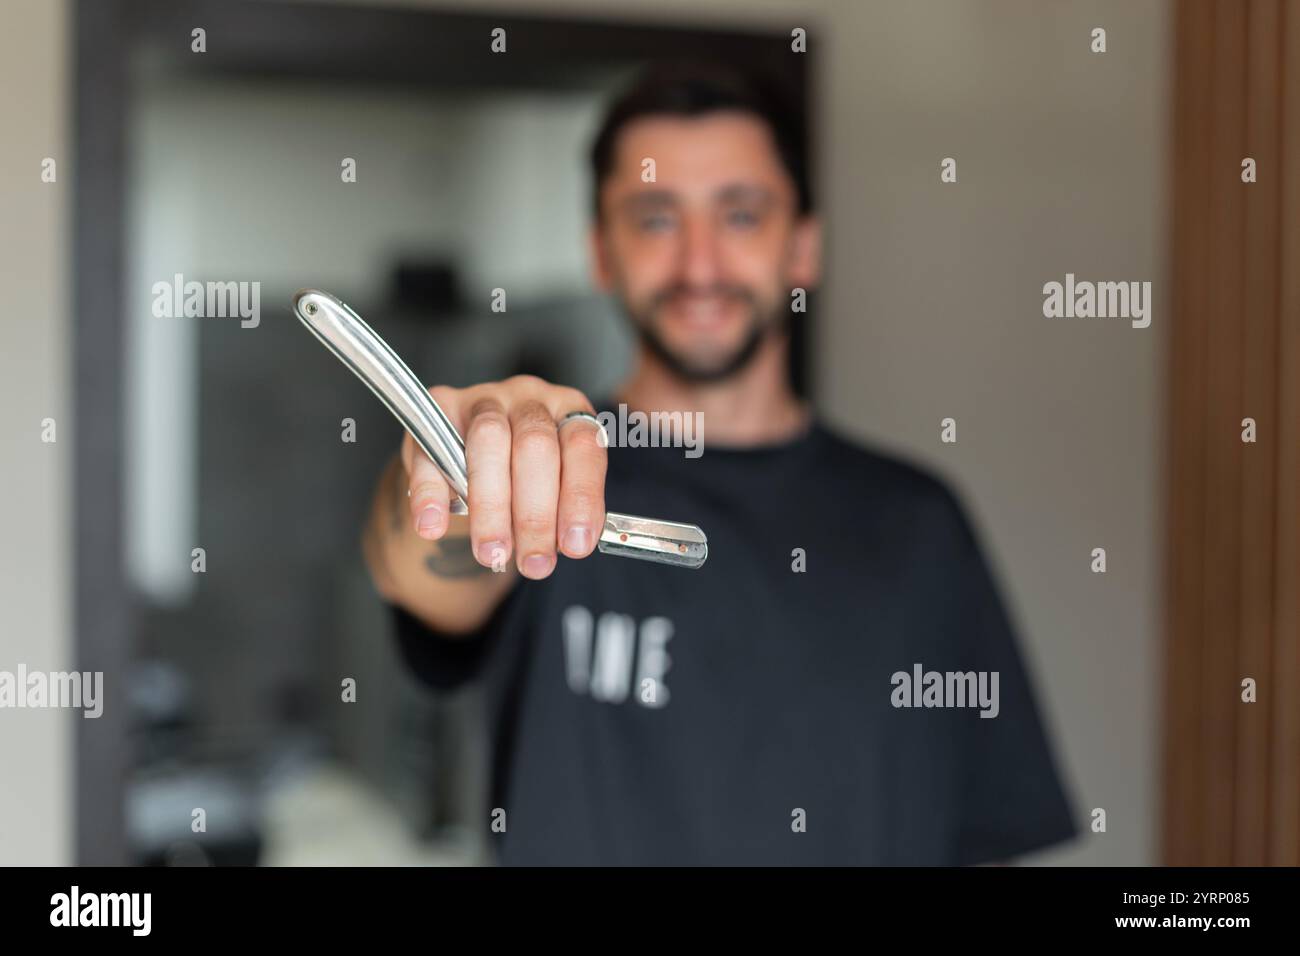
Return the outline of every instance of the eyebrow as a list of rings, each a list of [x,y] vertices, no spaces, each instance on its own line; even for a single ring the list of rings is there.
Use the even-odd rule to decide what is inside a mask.
[[[776,199],[773,191],[765,187],[745,184],[735,184],[726,187],[718,192],[717,198],[724,202],[743,202],[750,201],[762,204],[770,204]]]
[[[661,189],[655,190],[639,191],[625,198],[619,205],[621,209],[630,212],[636,212],[673,206],[676,202],[675,194]]]
[[[678,201],[677,193],[662,189],[652,189],[634,192],[619,204],[622,209],[633,212],[665,208],[676,205]],[[738,183],[726,186],[716,192],[714,198],[722,202],[755,202],[766,205],[775,201],[775,194],[768,187]]]

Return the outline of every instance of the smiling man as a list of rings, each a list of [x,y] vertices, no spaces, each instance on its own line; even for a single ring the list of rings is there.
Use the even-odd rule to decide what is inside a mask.
[[[761,82],[715,68],[662,67],[648,71],[612,105],[592,147],[594,204],[590,243],[596,282],[619,299],[640,340],[632,371],[616,394],[596,403],[572,388],[524,377],[462,389],[430,389],[466,439],[470,516],[449,515],[449,487],[408,436],[379,483],[364,539],[367,561],[379,593],[392,605],[400,647],[411,668],[436,689],[483,681],[491,705],[493,797],[481,814],[503,864],[969,864],[1002,860],[1067,839],[1076,831],[1012,630],[965,514],[944,482],[912,465],[852,444],[824,427],[792,389],[787,376],[791,293],[819,282],[820,241],[797,124]],[[593,555],[608,497],[622,511],[695,522],[710,535],[710,560],[698,571]],[[702,457],[668,447],[606,448],[597,426],[571,412],[601,413],[617,403],[638,412],[701,415],[707,434]],[[894,675],[923,664],[999,687],[995,719],[964,706],[896,704]]]

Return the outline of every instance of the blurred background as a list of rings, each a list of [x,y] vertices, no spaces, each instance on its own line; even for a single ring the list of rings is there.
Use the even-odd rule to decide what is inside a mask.
[[[475,692],[432,697],[397,666],[385,616],[360,562],[358,534],[376,475],[399,441],[399,426],[291,317],[288,296],[301,286],[323,287],[353,305],[427,381],[460,385],[527,371],[599,394],[621,377],[630,345],[617,311],[587,281],[588,147],[603,102],[638,65],[660,56],[718,57],[778,73],[810,113],[816,197],[827,227],[827,278],[795,351],[798,383],[836,427],[941,469],[970,503],[1010,602],[1080,812],[1105,808],[1108,828],[1031,863],[1296,862],[1300,854],[1300,720],[1296,631],[1296,485],[1297,403],[1297,187],[1278,184],[1285,156],[1297,157],[1297,81],[1280,66],[1300,45],[1300,13],[1289,3],[942,3],[731,0],[386,4],[297,0],[6,0],[0,54],[3,124],[0,257],[9,291],[1,363],[5,541],[0,544],[0,668],[104,670],[108,702],[99,721],[56,711],[0,711],[0,863],[272,864],[473,864],[485,862],[483,731]],[[1044,320],[1041,286],[1065,275],[1153,282],[1154,322]],[[156,317],[153,284],[186,280],[260,282],[261,322]],[[1237,433],[1218,452],[1203,431],[1214,395],[1227,395],[1225,429],[1249,411],[1266,423],[1264,463],[1235,465]],[[1267,705],[1244,719],[1232,705],[1243,673],[1272,679]],[[1240,188],[1240,156],[1258,153],[1269,181],[1247,200],[1211,198]],[[1197,96],[1263,124],[1239,130],[1195,123]],[[1210,235],[1223,235],[1236,269],[1222,281]],[[939,421],[959,419],[958,444],[940,444]],[[1093,548],[1107,548],[1109,572],[1089,573]],[[958,183],[939,183],[943,158],[957,158]],[[357,703],[339,702],[343,676],[357,679]],[[493,28],[506,29],[507,54],[489,52]],[[491,312],[494,288],[508,289],[508,312]],[[191,832],[194,806],[207,809],[207,832]],[[793,29],[808,31],[808,53],[791,51]],[[56,159],[57,181],[41,182],[42,159]],[[356,183],[340,181],[343,158],[356,160]],[[57,442],[40,441],[44,419],[57,421]],[[1106,29],[1107,52],[1092,52],[1094,28]]]

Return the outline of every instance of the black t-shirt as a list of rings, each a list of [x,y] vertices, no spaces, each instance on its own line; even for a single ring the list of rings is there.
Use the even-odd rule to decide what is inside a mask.
[[[501,808],[506,829],[490,835],[503,864],[970,864],[1002,860],[1070,838],[1077,832],[1013,633],[965,514],[943,482],[910,464],[850,444],[820,425],[795,440],[771,447],[728,449],[706,444],[701,458],[687,458],[682,448],[611,448],[606,503],[621,512],[699,524],[709,537],[709,557],[702,569],[690,570],[597,553],[582,562],[564,558],[544,582],[522,580],[480,633],[467,638],[438,636],[401,608],[392,608],[401,654],[419,678],[442,690],[480,679],[487,692],[493,744],[492,808],[484,808],[484,827]]]

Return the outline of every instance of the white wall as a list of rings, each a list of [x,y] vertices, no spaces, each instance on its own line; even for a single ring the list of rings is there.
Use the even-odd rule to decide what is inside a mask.
[[[1023,634],[1081,811],[1106,808],[1108,833],[1085,836],[1078,849],[1047,859],[1082,863],[1141,864],[1155,862],[1161,521],[1162,359],[1171,295],[1164,274],[1168,8],[1162,3],[1041,3],[1034,0],[999,0],[962,4],[893,1],[839,5],[835,29],[826,32],[830,71],[824,83],[824,195],[830,196],[829,273],[816,350],[822,406],[849,431],[913,454],[956,479],[984,532]],[[1042,315],[1042,285],[1069,272],[1086,279],[1153,280],[1154,321],[1142,331],[1121,320],[1047,320]],[[1089,53],[1089,33],[1095,25],[1108,30],[1108,53]],[[939,443],[940,420],[952,415],[959,425],[956,445]],[[1108,573],[1089,572],[1092,548],[1107,548]],[[940,183],[940,161],[957,159],[958,183]]]
[[[193,262],[223,277],[260,279],[266,286],[301,285],[303,254],[317,265],[315,275],[358,297],[378,297],[386,290],[388,253],[392,248],[466,250],[467,265],[490,261],[490,269],[467,276],[472,297],[502,285],[525,297],[557,285],[581,286],[585,280],[586,172],[582,154],[568,147],[593,127],[601,103],[594,95],[510,93],[435,95],[296,81],[239,81],[206,77],[141,84],[133,118],[129,178],[134,245],[150,230],[177,238],[180,243],[143,251],[130,287],[147,307],[150,282],[140,293],[135,278],[167,279]],[[289,236],[282,249],[247,242],[247,236]],[[344,156],[356,160],[356,183],[342,183],[340,163]],[[323,206],[319,191],[332,183],[340,192]],[[298,211],[293,222],[282,221],[285,206]],[[453,192],[437,188],[438,183],[455,183]],[[357,248],[373,250],[368,258],[356,256]]]
[[[0,507],[0,670],[14,671],[20,663],[35,672],[70,669],[72,612],[69,493],[75,428],[69,384],[71,353],[66,291],[71,280],[65,219],[70,213],[75,172],[70,163],[67,109],[67,11],[63,0],[16,0],[6,4],[4,29],[0,30],[0,121],[4,129],[4,148],[0,150],[0,260],[3,265],[5,302],[0,314],[0,471],[3,475]],[[48,709],[4,709],[0,715],[0,865],[71,863],[73,830],[71,826],[73,719],[81,719],[79,711]],[[41,162],[46,156],[56,159],[57,183],[41,183]],[[48,417],[56,420],[55,444],[41,442],[41,421]]]

